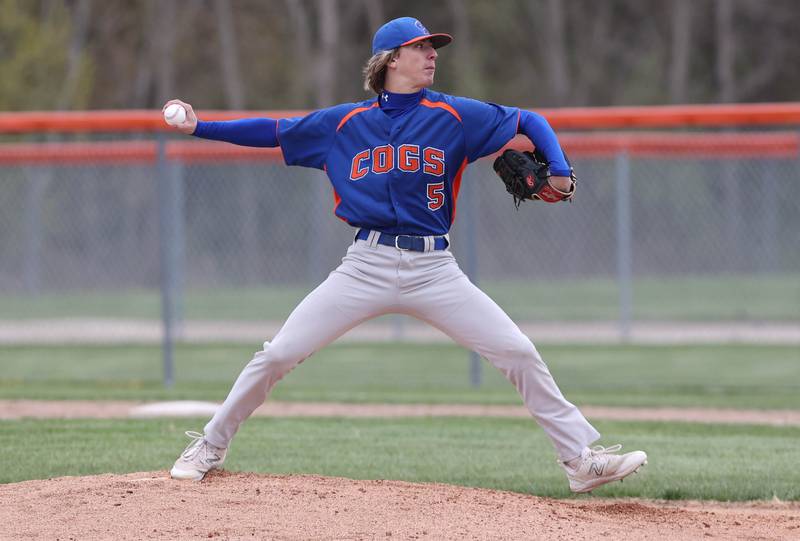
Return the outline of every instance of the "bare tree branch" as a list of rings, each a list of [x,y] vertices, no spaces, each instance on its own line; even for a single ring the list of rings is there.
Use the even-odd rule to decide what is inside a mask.
[[[721,102],[734,102],[737,96],[735,85],[734,67],[735,57],[735,40],[733,26],[733,0],[716,0],[715,9],[717,51],[716,70],[719,87],[718,97]]]
[[[448,0],[448,7],[453,18],[455,35],[459,37],[453,43],[456,63],[459,67],[457,74],[457,83],[461,94],[469,93],[480,97],[484,90],[484,83],[478,73],[479,67],[475,61],[472,52],[471,27],[467,11],[463,2],[459,0]]]
[[[692,32],[692,6],[690,0],[675,0],[672,10],[671,31],[671,49],[669,71],[669,93],[671,103],[683,103],[687,100]]]
[[[587,59],[576,72],[572,87],[572,103],[576,105],[583,105],[591,103],[590,97],[596,90],[596,85],[609,78],[608,64],[612,61],[615,36],[612,27],[614,6],[604,2],[592,5],[594,10],[590,16],[592,21],[591,32],[587,34],[585,45],[577,52],[578,56]],[[586,17],[587,13],[576,7],[567,12],[569,20],[575,17]],[[585,37],[576,33],[575,40]],[[574,26],[580,29],[580,24]]]
[[[791,23],[784,25],[784,21],[791,21],[793,12],[777,2],[768,9],[763,9],[763,3],[751,2],[743,3],[741,11],[749,18],[748,24],[758,28],[770,28],[770,31],[763,32],[761,36],[766,42],[760,44],[759,49],[769,53],[757,55],[758,62],[745,64],[746,69],[741,70],[738,86],[738,99],[746,99],[772,83],[781,76],[787,65],[791,65],[794,60],[787,58],[787,52],[790,48],[791,38],[789,34],[792,30],[786,30],[792,27]]]
[[[567,56],[565,18],[562,0],[547,0],[547,20],[545,25],[548,48],[545,57],[548,74],[548,81],[550,88],[553,105],[562,105],[568,101],[570,88],[569,73],[569,64]]]
[[[88,26],[91,8],[91,0],[78,0],[73,12],[72,23],[72,32],[67,59],[67,70],[64,83],[61,87],[56,102],[56,109],[61,110],[68,108],[75,98],[75,94],[80,76],[83,67],[84,51],[86,45]]]
[[[326,107],[334,104],[337,74],[336,69],[337,50],[339,39],[339,19],[338,2],[334,0],[317,0],[318,16],[323,23],[319,25],[318,30],[320,36],[317,69],[317,79],[315,87],[315,99],[317,107]]]
[[[157,74],[156,103],[166,99],[175,94],[175,51],[176,33],[174,27],[175,22],[179,20],[176,0],[160,0],[159,9],[157,42]]]
[[[294,59],[294,64],[298,66],[309,66],[311,62],[310,48],[311,44],[311,34],[309,22],[309,15],[302,2],[295,0],[284,0],[289,14],[292,26],[292,52]],[[309,69],[300,69],[293,72],[289,83],[290,94],[293,98],[298,99],[298,103],[304,105],[310,90]]]
[[[383,2],[383,0],[362,0],[362,3],[367,14],[368,23],[371,31],[374,33],[385,22],[385,12]]]
[[[133,93],[132,106],[137,107],[145,107],[147,100],[147,96],[151,88],[153,79],[153,59],[155,55],[155,40],[152,34],[155,28],[154,19],[158,17],[158,12],[154,1],[151,0],[144,3],[146,27],[142,36],[143,48],[139,51],[138,56],[136,75],[133,86]]]
[[[223,86],[228,107],[241,110],[245,108],[245,95],[239,63],[233,17],[230,0],[214,0],[214,5],[217,22],[217,29],[220,40],[219,59],[223,76]]]

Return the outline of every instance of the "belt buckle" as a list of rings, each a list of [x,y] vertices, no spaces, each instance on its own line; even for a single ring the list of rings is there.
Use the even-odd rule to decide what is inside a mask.
[[[408,251],[411,249],[409,248],[401,248],[398,244],[399,239],[401,236],[410,238],[413,236],[409,235],[399,235],[395,236],[395,248],[401,251]]]

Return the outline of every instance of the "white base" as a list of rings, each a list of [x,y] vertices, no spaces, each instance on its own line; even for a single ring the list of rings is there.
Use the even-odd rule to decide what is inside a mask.
[[[199,401],[172,401],[170,402],[159,402],[146,404],[132,408],[129,412],[129,417],[138,418],[171,417],[210,417],[215,414],[220,405],[216,403]]]

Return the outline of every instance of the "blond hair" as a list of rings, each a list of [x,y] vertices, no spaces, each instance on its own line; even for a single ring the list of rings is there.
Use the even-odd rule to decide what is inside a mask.
[[[371,57],[367,62],[363,69],[364,81],[364,90],[368,91],[372,90],[375,94],[380,94],[384,88],[385,82],[387,65],[396,55],[400,48],[397,48],[392,50],[379,52]]]

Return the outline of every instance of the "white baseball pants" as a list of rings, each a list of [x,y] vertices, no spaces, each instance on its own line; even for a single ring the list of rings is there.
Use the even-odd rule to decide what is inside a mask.
[[[266,343],[242,371],[225,401],[205,428],[205,437],[213,445],[226,448],[240,426],[265,400],[273,386],[298,364],[352,328],[371,318],[390,313],[406,314],[427,322],[444,332],[459,344],[478,353],[501,371],[517,389],[529,411],[551,440],[561,461],[578,457],[584,448],[601,436],[575,406],[564,398],[534,345],[495,302],[467,279],[449,250],[421,252],[403,251],[376,243],[376,235],[370,235],[369,239],[355,241],[338,267],[296,307],[272,341]]]

